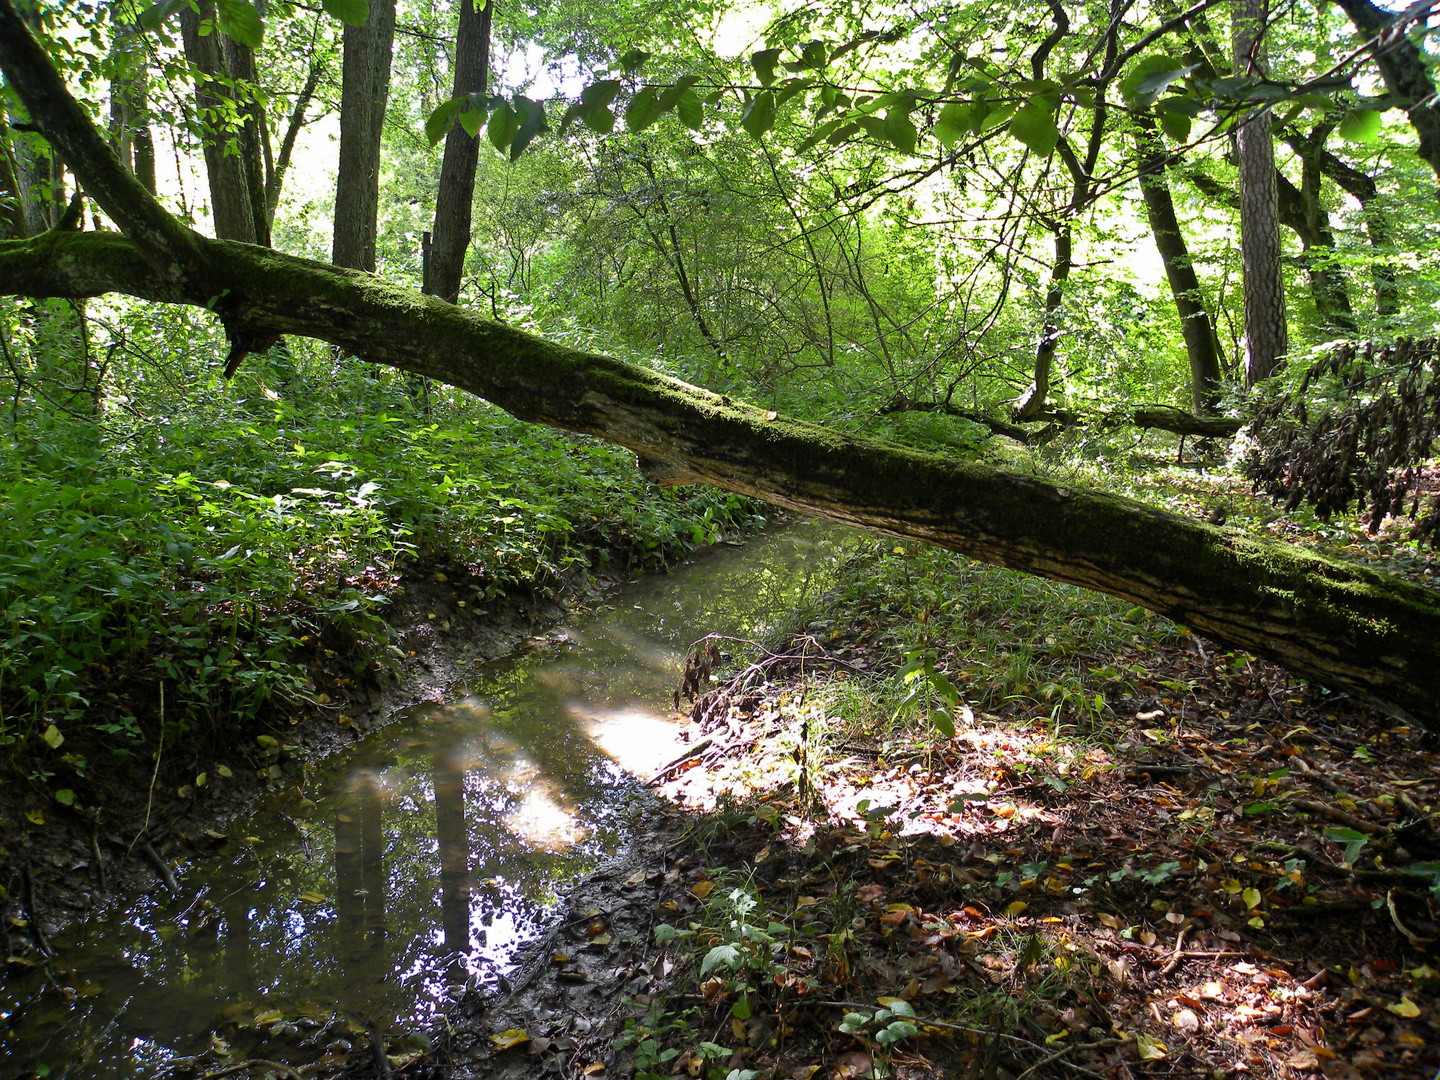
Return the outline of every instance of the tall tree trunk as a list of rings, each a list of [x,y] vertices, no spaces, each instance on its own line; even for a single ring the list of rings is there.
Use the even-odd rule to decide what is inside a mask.
[[[27,235],[26,223],[18,174],[18,167],[11,143],[11,134],[4,110],[0,108],[0,239],[21,239]]]
[[[1275,161],[1269,109],[1261,106],[1242,117],[1235,133],[1239,177],[1246,383],[1249,388],[1272,375],[1288,350],[1288,331],[1285,312]],[[1236,0],[1233,31],[1234,64],[1237,75],[1261,78],[1266,75],[1263,40],[1268,5],[1265,0]]]
[[[140,29],[135,23],[119,19],[115,24],[113,50],[116,73],[111,79],[110,90],[111,105],[110,120],[111,143],[124,166],[132,170],[144,186],[154,194],[156,187],[154,145],[148,122],[148,65]]]
[[[337,265],[373,272],[376,267],[376,246],[381,143],[389,87],[396,0],[370,0],[368,20],[362,25],[345,25],[340,124],[340,145],[335,204],[332,261]]]
[[[1390,220],[1380,203],[1378,187],[1373,177],[1349,164],[1322,146],[1317,151],[1318,164],[1322,173],[1359,203],[1363,211],[1367,235],[1376,255],[1372,257],[1371,272],[1376,314],[1383,320],[1399,314],[1399,300],[1395,268],[1387,257],[1391,241]],[[1303,144],[1299,138],[1289,138],[1288,142],[1299,155]]]
[[[208,20],[213,29],[215,14],[213,0],[198,0],[198,9],[183,5],[180,12],[183,44],[186,58],[197,71],[196,103],[211,198],[211,207],[216,238],[257,243],[256,219],[249,189],[249,172],[241,154],[230,144],[239,142],[238,135],[227,124],[225,118],[229,109],[236,107],[226,83],[231,78],[219,45],[220,32],[213,30],[201,36],[202,23]]]
[[[1166,172],[1167,155],[1152,120],[1137,113],[1135,117],[1139,181],[1151,231],[1164,266],[1167,280],[1180,321],[1191,374],[1191,393],[1193,409],[1197,415],[1213,412],[1217,404],[1222,378],[1218,337],[1204,303],[1199,284],[1175,210]]]
[[[267,247],[271,245],[269,208],[267,203],[264,148],[268,141],[266,114],[256,95],[258,82],[253,49],[221,34],[221,46],[226,68],[236,85],[237,104],[242,124],[237,134],[242,168],[245,172],[246,188],[255,235],[255,242]]]
[[[1319,319],[1330,329],[1352,334],[1357,330],[1344,273],[1333,265],[1335,241],[1321,198],[1321,170],[1318,153],[1322,148],[1328,126],[1313,132],[1306,140],[1298,140],[1297,152],[1302,164],[1302,181],[1299,189],[1282,173],[1277,173],[1278,220],[1300,237],[1304,251],[1304,262]]]
[[[474,190],[480,139],[467,134],[457,118],[446,135],[424,291],[452,303],[458,302],[465,257],[470,243]],[[489,52],[494,0],[486,0],[482,9],[477,13],[473,0],[462,0],[457,31],[453,95],[485,94],[488,88]]]

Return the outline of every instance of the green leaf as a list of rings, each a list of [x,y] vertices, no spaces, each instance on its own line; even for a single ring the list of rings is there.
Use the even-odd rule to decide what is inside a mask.
[[[217,10],[222,30],[234,40],[253,49],[259,49],[263,43],[263,25],[259,12],[246,0],[217,0]]]
[[[738,950],[734,945],[722,944],[712,948],[703,959],[700,974],[703,979],[713,968],[722,967],[733,969],[740,966],[740,955]]]
[[[55,725],[51,723],[41,735],[42,740],[52,749],[56,749],[63,744],[65,740],[63,735]]]
[[[799,66],[802,70],[807,69],[822,70],[828,63],[828,51],[824,43],[818,40],[812,40],[803,47]]]
[[[425,123],[425,133],[431,145],[436,145],[445,135],[464,104],[465,98],[453,98],[444,102],[434,110]]]
[[[1185,77],[1195,70],[1196,65],[1184,65],[1163,54],[1155,54],[1140,59],[1120,82],[1121,95],[1130,108],[1143,108],[1152,105],[1173,82]]]
[[[462,129],[472,138],[477,137],[487,118],[487,113],[483,110],[475,108],[472,103],[470,108],[460,114],[459,118]]]
[[[955,737],[955,725],[953,713],[947,708],[936,706],[931,709],[930,714],[932,722],[940,733],[948,739]]]
[[[1030,150],[1039,156],[1047,157],[1054,151],[1059,139],[1059,133],[1050,111],[1030,101],[1016,112],[1010,123],[1010,133]]]
[[[782,50],[778,47],[752,53],[750,59],[753,68],[761,85],[768,88],[775,80],[775,71]]]
[[[327,13],[350,25],[361,25],[367,21],[369,13],[368,0],[322,0],[322,6]]]
[[[614,101],[621,89],[621,82],[617,80],[604,80],[585,87],[581,92],[580,98],[582,106],[608,106]]]
[[[774,94],[767,89],[750,101],[743,112],[741,119],[741,127],[754,138],[760,139],[764,133],[773,127],[776,116],[776,108]]]
[[[616,119],[614,113],[607,107],[585,109],[581,115],[583,122],[593,131],[598,134],[609,134],[614,128]]]
[[[897,149],[906,154],[913,154],[918,138],[918,133],[914,123],[908,118],[909,108],[895,107],[887,112],[884,123],[885,138]]]
[[[76,796],[72,789],[60,789],[54,792],[54,798],[56,802],[66,806],[72,806],[75,802]]]
[[[1161,129],[1175,142],[1182,143],[1188,141],[1192,123],[1191,118],[1183,113],[1166,111],[1162,111],[1159,117]]]
[[[188,0],[161,0],[144,11],[137,18],[138,26],[147,31],[152,31],[158,28],[164,22],[183,7],[187,6]]]
[[[633,132],[639,132],[652,125],[662,114],[659,99],[659,92],[655,86],[647,86],[630,99],[625,111],[627,128]]]
[[[512,162],[518,160],[529,143],[539,134],[549,130],[543,103],[518,95],[514,100],[514,107],[518,120],[518,125],[510,146],[510,158]]]
[[[621,66],[625,74],[632,75],[636,73],[653,54],[637,48],[633,48],[622,55],[620,60]]]
[[[704,117],[704,107],[700,98],[693,90],[687,88],[679,97],[675,110],[677,116],[684,125],[692,131],[699,130],[703,123]]]
[[[683,76],[659,95],[659,104],[661,112],[667,112],[675,108],[686,91],[700,81],[700,77],[692,74]]]
[[[502,153],[506,153],[519,129],[520,120],[510,103],[504,102],[492,112],[487,125],[487,136],[493,147]]]
[[[938,142],[947,149],[954,145],[960,138],[971,130],[970,106],[960,102],[950,102],[942,108],[932,128],[932,133]]]
[[[752,1015],[752,1011],[748,996],[742,994],[732,1006],[732,1016],[740,1020],[746,1020]]]
[[[1341,121],[1338,129],[1340,136],[1348,141],[1365,144],[1373,142],[1378,138],[1382,125],[1382,117],[1378,111],[1361,109],[1348,111]]]

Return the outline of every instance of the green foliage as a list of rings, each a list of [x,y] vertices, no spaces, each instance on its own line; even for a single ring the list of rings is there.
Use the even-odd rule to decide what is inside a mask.
[[[252,721],[313,702],[319,692],[304,664],[319,652],[331,676],[372,677],[392,656],[384,605],[407,565],[440,562],[465,570],[475,605],[520,588],[556,593],[573,577],[614,565],[623,570],[661,563],[746,522],[750,504],[719,492],[660,493],[638,475],[631,455],[605,443],[524,425],[481,403],[432,391],[429,406],[399,377],[374,378],[360,364],[339,364],[318,347],[250,358],[235,385],[221,387],[208,364],[207,328],[182,312],[134,312],[100,330],[112,358],[97,416],[63,406],[59,388],[87,375],[86,359],[101,343],[77,337],[62,308],[9,319],[12,407],[0,451],[0,630],[0,742],[19,747],[33,734],[87,725],[122,750],[150,728],[150,719],[115,711],[109,701],[154,700],[163,684],[166,720],[177,730]],[[195,353],[172,351],[188,332]]]

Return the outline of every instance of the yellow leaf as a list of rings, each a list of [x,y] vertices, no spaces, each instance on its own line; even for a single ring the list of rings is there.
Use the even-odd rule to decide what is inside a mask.
[[[595,935],[590,938],[590,944],[597,946],[606,946],[612,943],[612,939],[611,935],[602,933]]]
[[[220,764],[215,767],[215,771],[220,777],[230,779],[234,774],[227,766]]]
[[[208,773],[202,772],[197,775],[195,782],[197,788],[205,786],[208,781]]]
[[[642,869],[636,871],[626,879],[626,884],[632,886],[637,886],[644,883],[646,875],[646,871]]]
[[[1243,890],[1241,897],[1247,908],[1252,910],[1260,905],[1262,898],[1262,894],[1256,889],[1252,887]]]
[[[308,903],[316,904],[324,902],[325,898],[324,895],[312,891],[308,891],[299,895],[299,899]]]
[[[530,1041],[531,1037],[524,1031],[520,1029],[509,1029],[490,1035],[491,1040],[499,1050],[507,1050]]]
[[[1399,1016],[1407,1018],[1414,1018],[1420,1015],[1420,1008],[1406,996],[1402,995],[1401,1002],[1385,1005],[1386,1009]]]
[[[258,1027],[270,1025],[282,1019],[285,1014],[279,1009],[262,1012],[256,1015],[253,1020],[253,1026]]]
[[[1412,978],[1422,981],[1435,980],[1440,979],[1440,972],[1426,964],[1414,969],[1410,969],[1408,973]]]
[[[715,889],[715,882],[708,880],[702,880],[694,885],[691,890],[692,894],[700,899],[705,899]]]
[[[323,692],[316,695],[316,702],[323,705],[329,702],[330,698],[328,694]]]
[[[797,898],[796,905],[797,909],[813,906],[818,903],[817,897],[801,895]]]
[[[1023,913],[1028,907],[1028,902],[1017,900],[1008,905],[1005,910],[1007,916],[1013,918]]]
[[[1141,1060],[1162,1060],[1168,1055],[1168,1049],[1164,1044],[1142,1033],[1137,1033],[1136,1038],[1138,1052]]]
[[[25,812],[25,817],[31,822],[36,825],[42,825],[46,822],[43,812],[38,809],[30,809]]]
[[[1115,929],[1119,929],[1121,924],[1117,916],[1106,913],[1102,913],[1098,915],[1099,921],[1108,928]]]
[[[51,724],[44,732],[41,736],[43,740],[50,748],[55,749],[64,743],[64,737],[56,726]]]
[[[581,1070],[582,1076],[593,1076],[605,1072],[605,1066],[603,1062],[597,1061],[589,1064]]]

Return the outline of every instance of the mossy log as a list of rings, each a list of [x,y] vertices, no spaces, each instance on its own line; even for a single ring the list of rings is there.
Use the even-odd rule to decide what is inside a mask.
[[[1124,498],[837,432],[745,404],[616,359],[575,351],[371,276],[249,245],[207,239],[183,228],[124,170],[6,0],[0,0],[0,66],[50,140],[103,209],[127,233],[55,233],[0,244],[0,295],[85,297],[116,293],[158,302],[206,306],[251,340],[287,333],[324,340],[371,363],[385,364],[465,389],[525,420],[598,436],[634,449],[646,474],[662,484],[705,483],[805,513],[947,548],[985,561],[1111,594],[1175,620],[1227,647],[1243,649],[1440,731],[1440,597],[1422,588],[1300,549],[1175,515]]]

